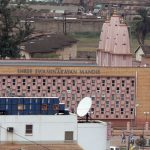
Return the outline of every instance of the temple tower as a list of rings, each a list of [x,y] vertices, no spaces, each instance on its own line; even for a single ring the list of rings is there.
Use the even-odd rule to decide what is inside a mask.
[[[126,24],[124,22],[121,16],[120,16],[115,13],[114,13],[111,18],[106,20],[103,25],[102,28],[101,34],[100,36],[99,47],[97,51],[97,64],[100,66],[132,66],[132,55],[130,52],[130,45],[128,28]]]

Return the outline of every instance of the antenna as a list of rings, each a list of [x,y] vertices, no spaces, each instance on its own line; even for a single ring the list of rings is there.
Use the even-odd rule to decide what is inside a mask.
[[[77,110],[77,115],[81,117],[84,117],[86,114],[86,120],[88,123],[88,117],[89,117],[88,113],[91,107],[92,103],[92,101],[90,97],[86,97],[82,99],[78,105]]]

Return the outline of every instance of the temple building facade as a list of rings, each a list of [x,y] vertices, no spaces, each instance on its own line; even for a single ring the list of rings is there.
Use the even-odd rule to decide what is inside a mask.
[[[149,79],[150,70],[149,68],[125,67],[100,67],[95,64],[91,63],[80,63],[62,62],[32,61],[19,61],[15,61],[7,60],[7,62],[3,60],[4,61],[0,61],[0,97],[9,97],[13,96],[22,97],[59,97],[60,101],[65,104],[66,107],[72,112],[76,113],[76,109],[78,104],[82,98],[88,96],[92,98],[91,119],[94,119],[107,121],[111,121],[113,126],[126,126],[127,122],[132,121],[138,125],[142,125],[145,120],[144,112],[148,112],[150,108],[150,104],[149,100],[150,94],[150,77]],[[136,108],[136,104],[139,104],[140,106]],[[149,116],[147,119],[149,120]]]
[[[92,98],[92,106],[90,110],[90,118],[100,120],[112,122],[112,126],[126,126],[128,122],[132,122],[134,126],[143,127],[144,123],[150,121],[150,118],[143,112],[150,112],[150,68],[146,67],[132,67],[132,57],[130,50],[129,37],[127,27],[123,22],[120,17],[114,14],[108,22],[108,20],[104,23],[100,39],[97,55],[97,62],[85,61],[57,61],[35,60],[0,60],[0,97],[9,97],[13,96],[18,97],[59,97],[61,103],[65,103],[65,105],[71,112],[75,113],[80,100],[87,96]]]

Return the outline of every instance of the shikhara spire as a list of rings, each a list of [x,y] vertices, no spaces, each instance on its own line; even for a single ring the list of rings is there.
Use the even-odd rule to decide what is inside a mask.
[[[124,22],[123,18],[117,14],[115,10],[114,13],[110,19],[107,18],[102,27],[102,31],[100,36],[99,47],[97,53],[97,61],[98,65],[103,66],[132,66],[132,56],[130,52],[130,43],[129,36],[128,27]]]

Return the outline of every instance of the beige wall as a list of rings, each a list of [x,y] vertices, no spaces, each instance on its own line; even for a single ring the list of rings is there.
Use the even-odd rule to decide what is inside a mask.
[[[20,53],[22,57],[20,58],[26,59],[30,59],[31,57],[29,53],[25,51],[20,51]]]
[[[77,55],[77,44],[75,43],[76,44],[72,44],[71,46],[66,47],[63,49],[57,50],[54,52],[52,52],[54,55],[55,53],[59,55],[59,58],[64,60],[75,59]],[[20,53],[22,57],[22,58],[27,59],[31,59],[31,55],[27,52],[25,51],[21,51]],[[50,52],[49,54],[51,54]]]
[[[57,52],[55,53],[60,55],[60,59],[67,60],[71,59],[75,59],[77,55],[77,44],[73,44],[73,45],[66,47],[62,50],[56,51]]]
[[[96,32],[100,33],[103,21],[102,19],[102,21],[95,19],[84,19],[80,20],[81,19],[77,20],[67,20],[66,23],[66,29],[67,33],[82,32]],[[59,33],[63,33],[63,22],[65,21],[61,20],[48,19],[44,19],[42,20],[34,20],[33,26],[35,27],[35,31],[40,32],[40,31],[43,32],[48,32]]]
[[[142,60],[142,56],[140,56],[144,54],[142,48],[141,50],[141,46],[135,54],[136,58],[137,61],[141,61]]]

